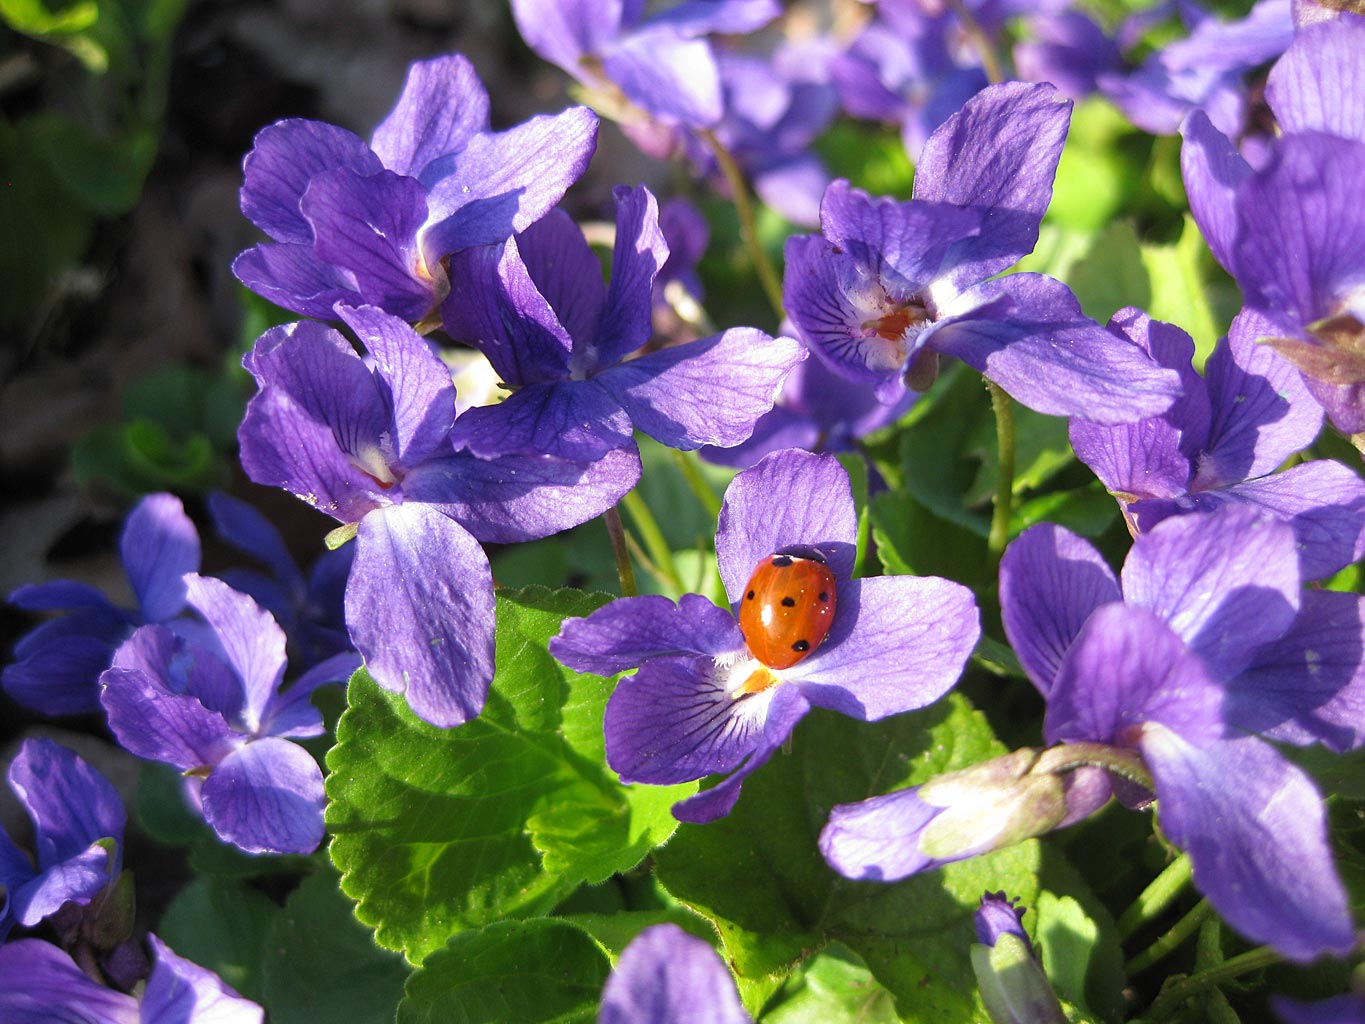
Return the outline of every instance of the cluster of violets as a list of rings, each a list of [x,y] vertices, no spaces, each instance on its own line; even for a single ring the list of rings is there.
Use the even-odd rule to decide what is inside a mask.
[[[208,503],[218,535],[254,567],[202,576],[199,534],[176,497],[153,494],[129,514],[120,546],[136,608],[69,580],[23,587],[9,597],[22,610],[59,612],[20,641],[2,684],[12,700],[47,715],[100,714],[122,748],[180,772],[187,801],[220,839],[248,853],[312,853],[324,839],[322,771],[300,741],[326,732],[312,694],[360,667],[430,724],[455,728],[481,714],[494,673],[494,581],[485,547],[543,539],[609,512],[641,479],[636,433],[741,469],[725,493],[714,543],[726,607],[698,594],[624,597],[565,624],[549,650],[576,671],[620,675],[603,720],[607,762],[624,782],[661,785],[725,776],[673,808],[682,822],[716,821],[813,706],[868,721],[928,706],[954,686],[982,635],[976,598],[965,585],[931,576],[856,577],[858,519],[848,475],[833,454],[899,418],[951,360],[966,364],[1028,409],[1069,419],[1073,449],[1116,498],[1135,541],[1118,576],[1089,542],[1054,523],[1031,526],[1004,551],[998,583],[1005,634],[1045,705],[1044,744],[831,812],[819,846],[833,871],[888,882],[1063,828],[1115,801],[1155,812],[1164,837],[1190,857],[1196,885],[1233,929],[1295,961],[1349,954],[1358,941],[1314,782],[1273,744],[1355,750],[1365,743],[1365,607],[1360,596],[1313,587],[1365,555],[1365,481],[1338,461],[1292,461],[1329,424],[1358,440],[1365,420],[1365,21],[1309,2],[1262,0],[1238,23],[1180,4],[1188,35],[1134,62],[1138,42],[1164,6],[1107,32],[1065,4],[880,2],[853,38],[787,40],[766,60],[733,45],[782,13],[774,0],[687,2],[646,16],[643,4],[512,0],[525,42],[578,81],[582,97],[655,157],[680,156],[725,192],[732,162],[764,201],[810,232],[785,243],[784,337],[747,326],[661,338],[661,312],[697,303],[704,222],[639,185],[616,187],[610,276],[560,201],[589,165],[600,125],[587,105],[492,131],[489,98],[468,60],[456,55],[415,63],[392,113],[365,139],[333,125],[295,118],[264,128],[244,162],[241,211],[268,237],[232,265],[243,284],[302,319],[267,330],[243,359],[257,386],[239,431],[241,465],[256,483],[283,488],[337,521],[325,554],[305,572],[261,513],[226,495]],[[124,810],[107,780],[53,742],[28,740],[10,766],[9,784],[36,825],[32,859],[0,832],[0,936],[50,923],[61,945],[28,936],[0,945],[0,1017],[37,1022],[53,1006],[83,1007],[98,1021],[261,1020],[261,1011],[152,937],[136,942],[121,887]],[[1240,286],[1244,307],[1199,374],[1190,336],[1131,307],[1098,325],[1060,280],[1007,270],[1035,248],[1076,98],[1097,91],[1149,132],[1183,135],[1182,168],[1193,214],[1214,255]],[[601,1022],[748,1021],[728,971],[708,943],[667,925],[644,930],[622,955],[602,999]],[[773,554],[823,562],[839,600],[829,632],[789,666],[763,662],[740,626],[754,570]],[[897,125],[917,172],[909,201],[874,196],[828,174],[809,146],[838,113]],[[1044,981],[1023,994],[991,988],[1033,954],[1014,906],[988,895],[978,918],[983,999],[1001,1019],[1062,1019]],[[1288,1020],[1362,1019],[1365,1002],[1279,1007]],[[1021,28],[1010,81],[1001,81],[999,39],[1006,23]],[[1271,61],[1261,111],[1252,101],[1251,76]]]

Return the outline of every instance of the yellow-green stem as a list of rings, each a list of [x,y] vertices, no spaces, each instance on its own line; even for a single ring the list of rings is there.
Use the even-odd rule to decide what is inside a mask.
[[[1116,923],[1120,940],[1127,940],[1145,923],[1160,913],[1185,890],[1192,878],[1192,867],[1188,855],[1181,855],[1161,872],[1143,891]]]
[[[637,596],[638,591],[628,549],[623,525],[617,507],[612,507],[605,512],[603,517],[610,538],[623,597]]]
[[[993,42],[962,0],[948,0],[948,7],[957,15],[965,33],[981,59],[983,69],[989,83],[996,84],[1004,81],[1003,70]]]
[[[1268,967],[1280,962],[1281,958],[1271,947],[1263,946],[1229,959],[1216,967],[1198,972],[1168,986],[1154,1002],[1147,1012],[1140,1020],[1152,1024],[1157,1024],[1176,1015],[1185,1001],[1198,995],[1203,991],[1245,974]]]
[[[676,449],[671,449],[674,460],[688,486],[712,518],[718,517],[722,501],[706,480],[696,463],[697,455]]]
[[[640,535],[644,545],[667,585],[679,595],[686,591],[674,560],[672,550],[647,505],[637,492],[632,491],[623,498],[621,504],[630,516],[633,524]]]
[[[1199,928],[1204,919],[1211,913],[1211,907],[1207,900],[1201,900],[1199,904],[1147,948],[1127,962],[1124,972],[1130,977],[1139,973],[1158,962],[1176,949]]]
[[[781,282],[758,237],[756,218],[748,187],[743,174],[731,155],[712,131],[704,130],[701,136],[714,155],[730,190],[739,220],[741,237],[779,324],[785,316]]]
[[[993,565],[998,563],[1008,542],[1012,517],[1012,504],[1015,469],[1015,434],[1012,401],[1006,392],[992,381],[987,380],[986,384],[990,394],[992,407],[995,418],[998,456],[998,470],[991,522],[988,537],[988,551]]]

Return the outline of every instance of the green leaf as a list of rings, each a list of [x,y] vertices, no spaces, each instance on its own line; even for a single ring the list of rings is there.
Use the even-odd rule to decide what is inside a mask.
[[[876,195],[909,200],[912,191],[914,171],[898,133],[884,128],[842,120],[836,123],[816,141],[814,148],[829,169],[832,176],[847,178],[856,186]]]
[[[1123,955],[1112,920],[1092,895],[1089,900],[1096,913],[1104,915],[1102,924],[1075,897],[1044,891],[1039,893],[1036,906],[1035,941],[1055,992],[1066,1002],[1086,1009],[1104,1020],[1120,1020],[1123,1012],[1123,990],[1126,980],[1122,967]],[[1073,871],[1067,888],[1073,890],[1083,887],[1084,883]]]
[[[1130,161],[1116,143],[1121,136],[1134,133],[1134,129],[1112,105],[1096,97],[1082,102],[1075,107],[1066,144],[1060,159],[1054,184],[1052,201],[1047,212],[1048,219],[1076,228],[1096,229],[1113,220],[1138,185],[1139,179]]]
[[[158,133],[149,128],[109,137],[100,136],[73,120],[56,114],[39,114],[32,121],[39,151],[47,161],[51,171],[70,197],[101,218],[113,218],[129,212],[140,198],[144,181],[156,156]]]
[[[1083,536],[1096,537],[1109,528],[1120,516],[1118,504],[1098,480],[1092,480],[1084,486],[1070,490],[1056,491],[1030,499],[1016,506],[1011,521],[1011,534],[1015,535],[1038,522],[1048,521],[1061,525]]]
[[[1226,329],[1238,307],[1235,289],[1231,288],[1227,277],[1216,265],[1192,216],[1186,213],[1183,230],[1177,242],[1170,245],[1145,244],[1141,246],[1141,256],[1151,279],[1152,299],[1148,311],[1153,318],[1176,324],[1192,336],[1196,344],[1195,367],[1201,370],[1217,339]]]
[[[911,496],[894,492],[884,492],[873,497],[870,505],[872,530],[879,556],[886,574],[939,575],[976,587],[988,585],[989,568],[984,537],[975,531],[936,516]]]
[[[40,0],[0,0],[0,17],[14,30],[66,49],[80,60],[93,73],[102,73],[108,67],[108,54],[91,33],[100,18],[100,4],[94,0],[83,0],[53,12]]]
[[[607,957],[588,934],[574,926],[551,918],[514,922],[501,922],[454,936],[446,947],[432,954],[409,981],[397,1015],[397,1024],[482,1024],[495,1021],[522,1024],[568,1024],[594,1021],[609,968]]]
[[[327,869],[307,878],[290,896],[283,910],[275,916],[268,943],[273,955],[265,958],[263,969],[263,992],[273,1024],[313,1024],[318,1021],[345,1021],[349,1024],[392,1024],[410,969],[400,956],[376,947],[371,932],[354,918],[354,906],[339,890],[339,876]]]
[[[456,729],[442,730],[415,718],[400,696],[382,691],[362,669],[350,682],[349,709],[338,724],[338,743],[328,755],[328,826],[334,834],[331,857],[343,874],[343,890],[359,903],[356,916],[377,930],[378,941],[420,963],[455,932],[505,918],[543,914],[583,882],[595,883],[634,866],[677,827],[668,808],[696,788],[695,783],[674,787],[624,787],[602,763],[601,718],[612,682],[563,668],[545,649],[567,615],[586,615],[607,601],[605,596],[532,588],[498,596],[496,674],[483,715]]]
[[[79,276],[69,272],[85,252],[94,225],[91,213],[71,202],[54,179],[40,150],[31,118],[12,126],[6,118],[0,118],[0,165],[5,168],[4,188],[0,188],[0,223],[6,226],[0,237],[0,323],[14,322],[26,313],[59,299],[64,291],[79,291]]]
[[[607,914],[583,914],[563,915],[556,918],[573,924],[590,934],[608,954],[614,963],[626,946],[644,929],[662,923],[671,923],[710,943],[716,940],[715,928],[706,920],[682,906],[673,908],[641,911],[623,911]]]
[[[906,1021],[975,1021],[981,1017],[967,951],[975,936],[972,918],[983,890],[1004,888],[1028,901],[1037,892],[1038,843],[1031,842],[893,884],[846,881],[830,870],[819,853],[816,840],[833,804],[858,800],[979,762],[1003,752],[985,720],[958,694],[928,709],[877,723],[861,723],[829,712],[813,711],[793,735],[793,754],[777,756],[746,782],[742,799],[728,817],[704,826],[685,825],[655,856],[660,881],[672,895],[716,923],[728,959],[742,977],[755,978],[780,974],[831,941],[841,942],[862,957],[874,975],[896,998],[898,1011]]]
[[[167,910],[156,930],[158,935],[179,955],[215,972],[242,995],[257,1001],[261,1000],[263,962],[271,948],[266,939],[281,909],[261,892],[241,882],[199,878],[186,886]]]
[[[1019,495],[1039,488],[1059,472],[1075,461],[1068,434],[1068,421],[1064,418],[1041,414],[1013,402],[1015,436],[1015,477],[1012,494]],[[998,463],[994,421],[991,416],[979,421],[975,437],[969,449],[979,460],[979,468],[974,482],[962,499],[969,506],[981,506],[989,503],[995,491],[998,480]]]
[[[899,1024],[901,1018],[896,1014],[893,997],[874,977],[857,955],[839,945],[833,945],[814,955],[788,983],[777,1006],[762,1017],[763,1024]]]
[[[995,430],[985,386],[975,370],[959,365],[940,377],[925,399],[915,405],[901,439],[902,485],[904,492],[939,518],[958,525],[980,535],[984,539],[989,529],[989,510],[965,507],[963,499],[979,471],[981,429]]]

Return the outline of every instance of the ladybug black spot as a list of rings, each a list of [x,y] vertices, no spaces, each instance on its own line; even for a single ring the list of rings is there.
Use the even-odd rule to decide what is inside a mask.
[[[790,608],[795,606],[796,602],[794,598],[788,596],[782,598],[780,602],[782,606]]]
[[[778,567],[787,567],[793,564],[791,556],[781,555],[774,555],[771,561],[771,565]]]
[[[809,641],[805,639],[801,639],[792,644],[792,650],[803,653],[810,650],[810,645]]]
[[[818,600],[823,603],[827,603],[829,599],[829,593],[821,591],[818,596]]]
[[[751,600],[755,599],[755,591],[751,589],[747,592],[746,599]]]

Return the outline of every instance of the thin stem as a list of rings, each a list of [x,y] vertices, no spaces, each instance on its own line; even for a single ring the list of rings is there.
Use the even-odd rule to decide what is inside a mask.
[[[1161,912],[1186,889],[1192,878],[1192,867],[1188,855],[1181,855],[1161,872],[1146,888],[1117,921],[1117,930],[1121,941],[1127,940],[1145,923]]]
[[[623,498],[621,504],[630,516],[643,541],[645,547],[656,564],[660,574],[667,584],[679,594],[686,591],[675,563],[672,550],[647,505],[637,492],[632,491]]]
[[[1130,977],[1139,973],[1158,962],[1176,949],[1199,928],[1203,921],[1211,912],[1211,907],[1207,900],[1202,900],[1194,908],[1146,949],[1128,961],[1124,970]]]
[[[669,449],[686,483],[712,518],[718,517],[722,503],[721,499],[706,480],[695,462],[695,456],[677,449]]]
[[[998,564],[1009,539],[1015,470],[1015,430],[1011,399],[1005,391],[992,381],[986,380],[996,424],[998,456],[998,476],[993,503],[993,511],[987,543],[992,564]]]
[[[980,56],[983,68],[989,83],[996,84],[1004,81],[1003,69],[992,41],[981,25],[967,8],[963,0],[948,0],[948,6],[957,16],[965,33]]]
[[[1239,976],[1274,965],[1280,961],[1280,955],[1269,946],[1262,946],[1234,957],[1215,967],[1198,972],[1170,985],[1158,996],[1142,1019],[1150,1024],[1156,1024],[1174,1015],[1185,1001],[1208,989]]]
[[[626,597],[634,596],[638,594],[634,573],[626,543],[625,531],[617,507],[612,507],[605,512],[603,516],[611,542],[622,593]]]
[[[747,184],[741,171],[732,156],[711,130],[703,130],[700,135],[712,152],[731,192],[740,224],[741,238],[750,256],[763,288],[779,322],[785,317],[781,283],[776,271],[759,241],[755,216]]]

